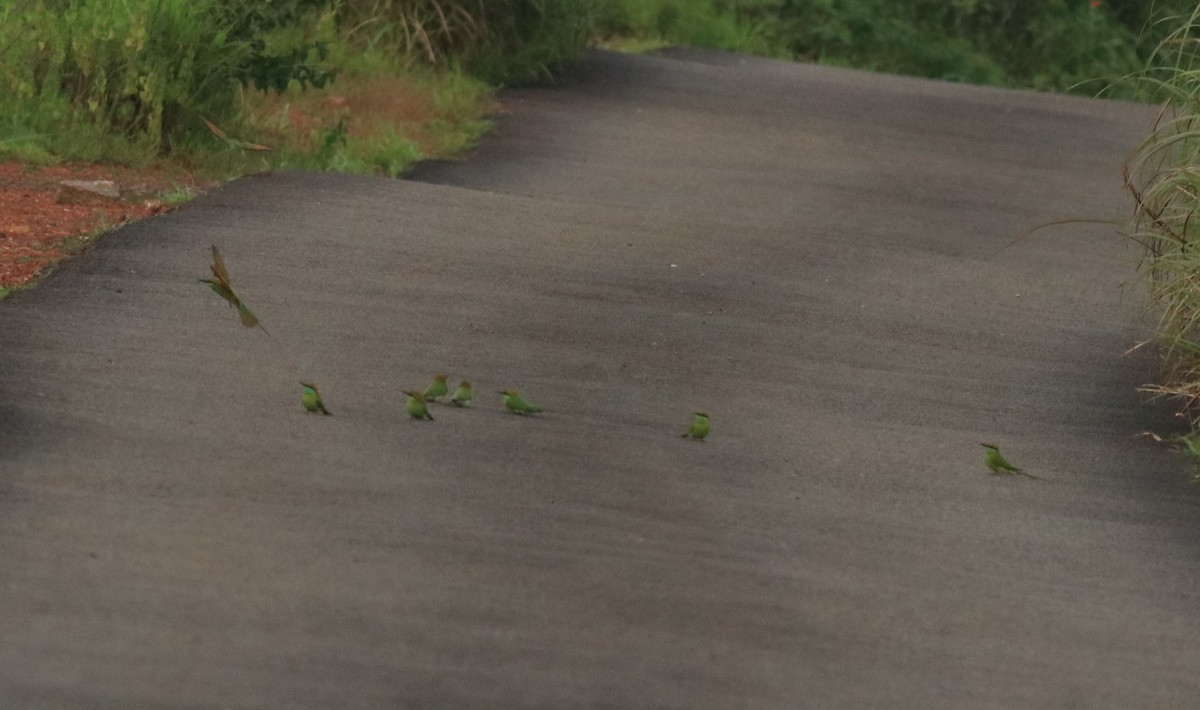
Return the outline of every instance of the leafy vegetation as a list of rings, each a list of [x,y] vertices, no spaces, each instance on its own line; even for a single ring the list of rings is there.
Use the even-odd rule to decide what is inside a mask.
[[[916,0],[904,4],[886,0],[145,0],[0,0],[0,157],[43,163],[68,159],[143,164],[166,159],[184,161],[211,172],[230,173],[281,166],[398,173],[423,155],[446,155],[470,145],[485,130],[491,85],[544,79],[593,38],[641,48],[680,43],[915,74],[944,79],[1096,93],[1111,79],[1137,73],[1155,53],[1162,18],[1191,7],[1191,0],[1043,0]],[[1109,93],[1133,97],[1137,83],[1127,82]]]
[[[271,0],[0,0],[0,89],[7,98],[0,106],[0,155],[28,161],[103,160],[137,164],[172,158],[196,161],[218,172],[240,172],[273,165],[397,173],[430,150],[442,154],[469,145],[484,130],[490,83],[541,77],[583,48],[590,26],[589,0]],[[397,124],[368,118],[366,112],[394,108],[398,98],[381,103],[372,92],[395,91],[406,103]]]
[[[399,49],[408,60],[421,59],[433,65],[459,65],[473,75],[495,84],[540,78],[565,61],[575,57],[588,38],[591,30],[591,0],[346,0],[338,9],[339,24],[347,29],[356,46],[365,49],[385,46]]]
[[[597,27],[604,38],[659,38],[665,41],[951,80],[1095,94],[1105,89],[1110,94],[1133,98],[1140,84],[1113,81],[1139,73],[1153,54],[1166,19],[1192,11],[1192,0],[1040,0],[914,0],[908,3],[891,0],[601,0]]]
[[[1193,431],[1183,440],[1185,447],[1193,453],[1200,452],[1200,318],[1200,219],[1193,219],[1200,208],[1200,48],[1195,41],[1200,32],[1200,7],[1194,9],[1157,48],[1155,67],[1145,78],[1166,98],[1164,110],[1151,136],[1140,147],[1126,168],[1126,185],[1134,199],[1136,209],[1131,236],[1146,248],[1141,268],[1150,283],[1152,298],[1162,311],[1160,334],[1166,366],[1158,384],[1146,388],[1150,393],[1176,398]]]

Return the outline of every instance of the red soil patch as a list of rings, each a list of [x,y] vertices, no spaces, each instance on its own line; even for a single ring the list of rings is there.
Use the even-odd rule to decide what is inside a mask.
[[[18,286],[34,280],[41,271],[71,253],[78,245],[78,238],[92,234],[100,227],[114,228],[126,222],[162,213],[170,209],[154,197],[182,186],[197,189],[192,175],[173,174],[159,168],[137,169],[115,166],[77,164],[37,167],[10,162],[0,164],[0,288]],[[98,198],[82,204],[60,204],[58,200],[63,180],[113,180],[122,193],[119,200],[109,201]]]

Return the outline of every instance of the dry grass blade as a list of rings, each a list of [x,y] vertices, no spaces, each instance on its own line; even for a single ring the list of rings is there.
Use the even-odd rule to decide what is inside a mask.
[[[1070,224],[1106,224],[1120,227],[1121,223],[1115,220],[1102,220],[1086,218],[1069,218],[1049,222],[1039,225],[1023,233],[993,253],[989,258],[993,258],[1019,242],[1046,228]]]
[[[408,18],[408,23],[411,28],[413,34],[419,41],[421,46],[424,50],[427,58],[430,64],[436,64],[438,60],[438,56],[434,49],[433,45],[419,18],[414,15]]]

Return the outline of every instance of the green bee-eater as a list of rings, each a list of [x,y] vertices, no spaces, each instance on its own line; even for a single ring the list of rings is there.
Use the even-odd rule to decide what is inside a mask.
[[[525,415],[537,413],[543,410],[532,405],[519,396],[515,389],[510,389],[498,391],[503,397],[504,406],[512,413],[520,415]]]
[[[211,248],[214,263],[209,267],[213,275],[213,279],[199,279],[198,281],[209,285],[214,292],[228,302],[230,306],[236,308],[241,322],[245,327],[253,327],[257,326],[263,329],[264,333],[270,334],[261,325],[256,317],[237,296],[232,289],[229,275],[217,248],[214,244]]]
[[[703,412],[696,412],[695,417],[687,432],[682,435],[682,439],[690,437],[696,440],[703,442],[706,436],[709,434],[711,426],[708,414]]]
[[[432,421],[434,420],[428,410],[424,394],[415,390],[404,393],[408,396],[406,404],[406,410],[411,417],[418,420],[425,419]]]
[[[326,415],[332,414],[325,408],[320,394],[315,384],[302,382],[300,383],[303,389],[301,400],[304,407],[308,412],[313,413],[320,412]]]
[[[1005,459],[995,444],[989,443],[980,444],[985,448],[985,464],[990,470],[993,475],[1020,475],[1039,480],[1038,477],[1032,475],[1013,465]]]
[[[467,380],[462,380],[453,394],[451,401],[452,405],[461,407],[466,406],[473,397],[473,393],[471,385]]]
[[[424,398],[428,401],[436,401],[438,397],[444,396],[448,392],[448,387],[446,382],[447,378],[446,374],[439,373],[435,376],[434,380],[427,388],[424,392]]]

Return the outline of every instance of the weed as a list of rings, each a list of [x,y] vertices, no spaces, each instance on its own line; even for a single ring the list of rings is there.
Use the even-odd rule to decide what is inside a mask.
[[[406,66],[421,62],[440,67],[458,67],[493,84],[532,80],[545,76],[558,65],[575,57],[583,47],[592,30],[591,0],[380,0],[344,0],[338,11],[338,22],[348,42],[360,50],[390,48],[404,58]]]
[[[1134,201],[1134,221],[1129,235],[1145,248],[1140,268],[1150,285],[1151,300],[1161,311],[1159,335],[1165,365],[1157,383],[1144,389],[1153,395],[1174,398],[1195,432],[1200,432],[1200,349],[1200,220],[1193,219],[1200,208],[1200,53],[1193,38],[1200,30],[1200,7],[1178,20],[1178,27],[1159,44],[1154,62],[1142,78],[1167,98],[1151,135],[1143,142],[1125,168],[1125,184]]]
[[[270,3],[239,3],[217,0],[0,0],[0,89],[7,97],[0,105],[0,156],[41,163],[70,159],[143,165],[174,156],[216,175],[230,175],[290,164],[394,173],[422,155],[439,155],[468,148],[486,128],[487,87],[478,77],[494,82],[535,79],[579,52],[590,28],[589,0],[281,0]],[[376,79],[388,88],[397,88],[406,80],[403,97],[423,90],[435,105],[423,118],[410,121],[401,110],[396,126],[384,127],[370,113],[388,110],[386,90],[379,102],[355,89]],[[344,116],[328,115],[305,98],[310,93],[331,100],[350,95],[354,111]],[[377,157],[362,152],[379,149]]]
[[[193,188],[186,186],[178,186],[173,189],[160,195],[158,199],[165,205],[169,207],[175,207],[188,202],[195,198],[197,193]]]
[[[598,0],[597,35],[608,46],[620,46],[633,37],[636,44],[664,41],[958,81],[1088,93],[1098,93],[1133,98],[1139,85],[1118,80],[1139,71],[1153,52],[1162,17],[1193,4],[1190,0],[1158,0],[1154,3],[1114,0],[1097,3],[1084,0],[1047,0],[1035,4],[1026,0],[919,0],[903,3],[886,0]]]

